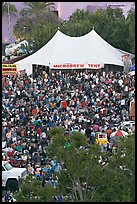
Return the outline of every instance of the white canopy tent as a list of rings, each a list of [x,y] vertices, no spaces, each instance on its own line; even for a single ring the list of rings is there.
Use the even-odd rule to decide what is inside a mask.
[[[98,68],[103,67],[104,64],[111,64],[120,66],[124,66],[122,59],[122,57],[120,57],[124,54],[112,46],[108,43],[96,33],[94,29],[93,30],[89,32],[89,33],[79,37],[71,37],[66,35],[59,30],[58,30],[49,42],[36,52],[29,56],[15,63],[17,65],[18,71],[20,71],[26,69],[27,74],[32,74],[32,64],[48,66],[52,69],[58,69],[75,68],[79,69],[80,68],[93,68],[97,69]]]

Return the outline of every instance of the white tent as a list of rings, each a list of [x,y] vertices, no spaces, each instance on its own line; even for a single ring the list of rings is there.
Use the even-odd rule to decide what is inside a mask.
[[[71,37],[64,34],[59,30],[56,33],[49,42],[36,52],[29,56],[17,62],[16,63],[19,71],[25,69],[28,74],[32,74],[32,66],[33,64],[49,66],[51,69],[60,68],[60,69],[65,68],[63,69],[70,68],[94,68],[96,69],[101,67],[105,64],[112,64],[122,66],[124,66],[121,56],[124,54],[112,46],[108,43],[96,33],[94,29],[93,30],[89,32],[89,33],[79,37]]]

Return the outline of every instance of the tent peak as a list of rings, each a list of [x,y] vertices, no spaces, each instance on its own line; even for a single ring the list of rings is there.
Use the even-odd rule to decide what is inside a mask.
[[[60,30],[60,27],[58,27],[58,30]]]
[[[92,29],[94,30],[94,25]]]

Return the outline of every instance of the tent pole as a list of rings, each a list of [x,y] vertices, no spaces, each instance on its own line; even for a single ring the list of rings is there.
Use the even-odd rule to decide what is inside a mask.
[[[49,76],[51,76],[51,73],[52,71],[50,67],[50,62],[49,65]]]

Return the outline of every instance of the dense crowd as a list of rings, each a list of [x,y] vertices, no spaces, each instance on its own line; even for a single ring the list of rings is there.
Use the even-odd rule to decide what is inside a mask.
[[[50,144],[51,139],[47,132],[53,127],[62,126],[67,133],[67,134],[71,135],[73,131],[79,131],[87,136],[87,140],[90,144],[94,144],[96,132],[106,132],[109,141],[111,133],[116,130],[116,128],[122,121],[130,120],[129,111],[129,106],[130,102],[135,96],[135,77],[121,72],[114,73],[112,72],[104,72],[94,73],[86,71],[80,71],[74,70],[70,72],[63,72],[59,71],[53,72],[49,75],[45,73],[36,73],[30,76],[25,75],[7,76],[2,78],[2,141],[5,141],[5,149],[7,149],[7,153],[3,152],[3,160],[10,160],[11,163],[16,166],[27,166],[28,173],[37,175],[40,170],[36,170],[41,166],[45,166],[46,172],[50,172],[47,176],[46,180],[51,182],[53,186],[56,186],[57,178],[52,178],[55,170],[59,171],[63,165],[47,156],[46,147]],[[113,151],[113,145],[109,144],[103,147],[106,150]]]

